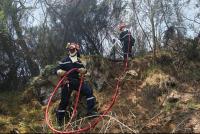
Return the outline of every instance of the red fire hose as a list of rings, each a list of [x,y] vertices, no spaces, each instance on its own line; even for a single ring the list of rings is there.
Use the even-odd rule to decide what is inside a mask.
[[[87,126],[76,130],[70,131],[62,131],[55,129],[51,123],[50,122],[48,114],[49,108],[51,104],[52,99],[55,94],[62,83],[67,77],[68,75],[74,71],[78,71],[78,68],[76,68],[72,69],[65,73],[65,74],[61,80],[59,81],[52,94],[49,98],[47,106],[45,113],[45,120],[48,126],[53,132],[58,133],[62,133],[66,134],[71,133],[79,133],[87,131],[93,128],[100,122],[104,115],[106,115],[110,110],[114,104],[117,98],[119,92],[120,82],[121,82],[120,77],[126,72],[128,65],[128,56],[130,48],[130,35],[129,35],[128,52],[126,60],[125,59],[124,69],[122,73],[119,77],[116,82],[116,86],[114,91],[115,91],[112,97],[111,103],[107,109],[100,115],[91,121],[90,125]],[[81,88],[83,83],[83,77],[81,77],[80,82],[79,88],[76,96],[76,100],[74,106],[72,115],[66,127],[66,129],[69,125],[71,121],[76,113],[79,99],[80,93]]]

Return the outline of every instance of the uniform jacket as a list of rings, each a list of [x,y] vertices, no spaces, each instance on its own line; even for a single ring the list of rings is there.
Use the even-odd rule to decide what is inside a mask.
[[[129,42],[129,38],[130,40],[130,47],[134,46],[135,40],[132,36],[131,34],[127,29],[126,31],[122,31],[120,34],[119,39],[120,40],[122,44],[122,48],[124,52],[128,52]]]
[[[65,71],[68,71],[74,68],[85,68],[81,61],[80,60],[79,58],[78,61],[73,63],[69,56],[68,56],[62,60],[61,61],[60,63],[59,61],[59,65],[56,70],[57,73],[57,70],[61,69]],[[69,80],[70,79],[79,79],[80,77],[79,78],[79,73],[76,71],[73,72],[68,75]]]

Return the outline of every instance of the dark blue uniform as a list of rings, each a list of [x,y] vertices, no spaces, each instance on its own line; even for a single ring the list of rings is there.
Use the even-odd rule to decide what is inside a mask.
[[[122,31],[120,34],[119,39],[120,40],[122,44],[122,48],[124,53],[124,59],[125,59],[128,57],[126,56],[131,57],[132,57],[132,46],[134,46],[135,40],[132,36],[130,32],[127,30],[126,31]]]
[[[61,92],[61,99],[57,112],[57,118],[60,123],[63,121],[65,113],[65,111],[68,105],[72,90],[78,90],[80,83],[80,76],[78,72],[76,70],[68,75],[69,84],[64,85]],[[87,105],[87,109],[89,115],[92,111],[93,112],[95,104],[95,97],[93,96],[93,92],[89,85],[85,82],[84,81],[81,90],[81,95],[82,93],[85,97],[86,95]],[[68,71],[74,68],[85,68],[83,64],[82,64],[80,60],[77,60],[79,61],[73,63],[70,57],[66,57],[66,58],[62,60],[56,70],[61,69],[65,71]]]

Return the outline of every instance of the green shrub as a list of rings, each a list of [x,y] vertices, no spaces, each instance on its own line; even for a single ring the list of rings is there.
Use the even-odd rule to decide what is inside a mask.
[[[185,48],[184,51],[185,55],[187,58],[187,59],[195,61],[193,60],[200,60],[200,49],[198,48],[198,44],[193,40],[189,40],[187,44],[186,46],[185,44]]]

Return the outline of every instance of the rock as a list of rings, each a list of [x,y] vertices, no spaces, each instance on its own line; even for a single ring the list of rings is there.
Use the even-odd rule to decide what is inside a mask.
[[[41,74],[43,77],[47,77],[51,75],[55,75],[55,71],[56,65],[46,65],[44,69],[43,69]]]
[[[54,86],[56,86],[59,80],[59,78],[55,75],[52,75],[48,76],[47,80]]]
[[[48,83],[45,79],[44,80],[42,76],[36,76],[38,77],[33,77],[33,78],[30,83],[31,86],[41,86],[47,84]]]
[[[46,105],[48,102],[48,100],[50,96],[54,89],[52,86],[44,86],[40,88],[39,91],[40,91],[37,97],[37,99],[38,97],[42,105]],[[52,101],[55,101],[59,99],[60,97],[61,88],[60,87],[57,91],[57,92],[52,99]]]
[[[133,76],[133,77],[137,77],[138,75],[138,73],[134,70],[130,70],[126,72],[127,74]]]
[[[29,89],[33,91],[31,91],[25,92],[24,99],[22,100],[27,100],[35,97],[42,105],[46,105],[48,101],[50,95],[53,91],[55,86],[56,86],[59,79],[58,78],[55,74],[55,65],[47,65],[42,71],[40,75],[38,76],[33,78],[30,82]],[[58,92],[53,98],[54,101],[60,97],[60,90],[58,90]]]
[[[138,76],[137,72],[134,70],[130,70],[125,73],[132,75],[133,76]]]
[[[110,62],[108,60],[101,57],[91,57],[87,59],[86,58],[85,65],[86,63],[86,67],[89,73],[89,77],[90,76],[88,80],[91,81],[92,85],[93,88],[99,91],[102,90],[103,86],[107,80],[110,74],[109,69],[110,71]]]
[[[174,103],[178,102],[181,98],[181,94],[174,90],[173,90],[169,96],[167,97],[167,101],[170,103]]]
[[[102,89],[103,85],[106,80],[106,75],[103,74],[98,71],[100,70],[95,69],[93,72],[93,77],[94,79],[93,84],[94,84],[96,89],[99,91]]]

